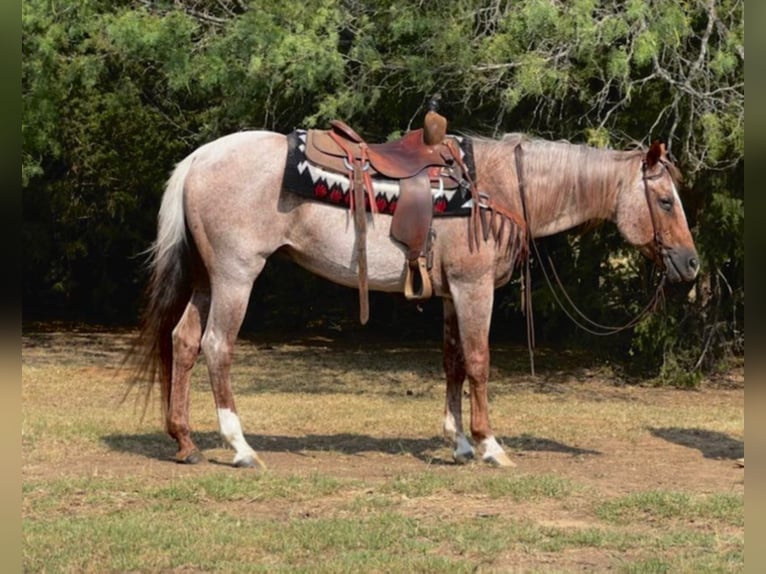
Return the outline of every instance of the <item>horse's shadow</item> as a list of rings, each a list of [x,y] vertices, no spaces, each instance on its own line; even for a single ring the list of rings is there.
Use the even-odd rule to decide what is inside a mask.
[[[672,427],[664,428],[648,428],[652,435],[665,440],[685,447],[698,449],[706,459],[724,459],[737,460],[744,457],[744,441],[733,438],[721,432],[695,428],[695,429]]]
[[[247,439],[254,448],[260,452],[286,453],[317,452],[339,453],[346,455],[360,455],[367,453],[392,454],[407,454],[431,465],[453,464],[447,443],[441,435],[424,438],[407,438],[375,437],[361,434],[340,433],[336,434],[312,434],[300,436],[264,435],[247,435]],[[173,442],[165,433],[156,432],[140,434],[113,434],[102,437],[102,441],[112,450],[139,455],[158,460],[172,459]],[[601,455],[599,451],[578,448],[550,439],[526,434],[514,437],[500,437],[500,441],[509,451],[552,452],[573,455]],[[194,433],[194,440],[201,450],[228,448],[218,432],[208,431]]]
[[[595,455],[603,454],[598,450],[586,449],[572,446],[550,439],[536,436],[525,433],[514,437],[503,437],[499,441],[510,450],[514,451],[531,452],[551,452],[555,453],[568,454],[572,456]]]

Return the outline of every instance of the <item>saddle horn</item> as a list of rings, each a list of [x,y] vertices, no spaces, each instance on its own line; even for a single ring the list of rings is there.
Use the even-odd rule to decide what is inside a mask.
[[[426,145],[436,145],[440,144],[445,140],[447,132],[447,119],[438,112],[439,103],[441,99],[440,93],[435,93],[429,102],[428,111],[425,116],[424,121],[424,125],[423,140]]]

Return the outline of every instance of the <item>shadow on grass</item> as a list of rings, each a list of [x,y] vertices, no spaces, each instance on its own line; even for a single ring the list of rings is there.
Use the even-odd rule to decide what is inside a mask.
[[[22,363],[34,365],[95,366],[112,368],[119,367],[131,347],[135,334],[127,329],[96,330],[92,328],[84,329],[69,328],[64,331],[55,330],[56,325],[50,325],[46,331],[42,326],[22,332]]]
[[[233,365],[235,374],[240,383],[239,393],[247,395],[265,392],[297,392],[309,394],[326,394],[343,393],[394,396],[423,394],[425,388],[430,392],[435,385],[444,388],[441,344],[383,344],[377,341],[343,342],[303,339],[287,347],[269,343],[250,344],[238,352]],[[500,396],[531,388],[536,392],[546,394],[565,394],[574,382],[587,380],[594,359],[582,354],[559,352],[549,349],[537,349],[535,357],[537,376],[533,378],[529,373],[528,350],[520,346],[508,345],[492,346],[493,357],[491,363],[490,386],[492,394]],[[206,377],[203,358],[195,368]]]
[[[527,434],[523,434],[515,437],[501,437],[500,442],[510,450],[530,452],[549,452],[567,454],[574,456],[587,455],[602,455],[600,451],[575,447],[550,439],[535,436]]]
[[[701,429],[693,429],[685,428],[670,427],[666,428],[648,428],[652,435],[667,441],[689,448],[697,448],[705,458],[714,459],[726,459],[737,460],[744,457],[744,442],[720,432]]]
[[[358,434],[340,433],[328,435],[311,434],[297,437],[274,435],[247,435],[248,442],[259,452],[298,453],[306,451],[336,453],[355,455],[370,452],[386,454],[408,454],[430,464],[453,464],[451,459],[440,458],[440,452],[448,448],[445,440],[440,435],[424,438],[381,438]],[[172,460],[175,443],[164,433],[157,432],[132,435],[124,434],[107,435],[101,439],[112,450],[140,455],[157,460]],[[509,451],[550,452],[577,455],[601,455],[599,451],[573,447],[557,441],[525,434],[517,437],[503,437],[499,440]],[[200,450],[224,448],[226,443],[216,431],[194,433],[193,438]]]
[[[299,332],[244,334],[239,338],[233,364],[236,376],[240,383],[239,393],[248,394],[264,392],[298,392],[315,394],[345,392],[416,396],[425,390],[411,386],[443,385],[442,346],[439,340],[416,340],[368,331],[336,333],[330,330],[307,329]],[[137,334],[132,330],[49,324],[27,324],[22,334],[22,362],[26,365],[49,365],[114,369],[115,377],[128,379],[130,363],[122,364]],[[564,393],[573,381],[586,380],[588,371],[599,363],[587,352],[545,348],[538,348],[534,354],[538,377],[530,377],[528,349],[520,344],[499,341],[492,343],[491,391],[499,395],[516,392],[524,383],[540,393]],[[204,355],[195,366],[195,377],[207,378]],[[370,385],[356,384],[367,379]]]

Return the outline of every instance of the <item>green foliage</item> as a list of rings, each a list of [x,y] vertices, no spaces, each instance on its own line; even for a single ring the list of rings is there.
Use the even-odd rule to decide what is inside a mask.
[[[54,2],[30,2],[24,4],[24,60],[22,86],[25,104],[22,122],[24,153],[22,177],[25,224],[24,234],[25,256],[24,296],[36,303],[26,307],[25,312],[44,312],[52,307],[70,307],[81,316],[106,319],[116,317],[129,301],[136,304],[139,263],[134,257],[151,231],[163,179],[184,148],[181,142],[167,137],[168,118],[162,107],[173,105],[157,79],[158,52],[179,43],[179,34],[189,36],[192,27],[180,28],[177,13],[166,16],[172,21],[155,23],[141,43],[134,41],[138,31],[145,28],[140,14],[107,12],[98,2],[82,2],[56,11]],[[134,46],[135,54],[124,50],[127,42]],[[175,61],[164,63],[169,70]],[[142,63],[136,54],[148,59]],[[185,51],[182,44],[175,52]]]
[[[150,244],[163,184],[174,163],[200,144],[230,132],[254,127],[286,132],[298,126],[320,126],[336,116],[347,120],[370,139],[383,139],[417,124],[431,93],[439,90],[452,129],[493,136],[513,129],[615,149],[659,138],[667,142],[686,176],[684,199],[702,259],[703,271],[692,302],[678,295],[664,313],[630,334],[600,346],[604,352],[624,357],[652,373],[708,369],[727,352],[743,350],[744,302],[744,18],[742,0],[722,0],[709,4],[672,1],[662,3],[534,0],[506,3],[475,1],[452,3],[399,0],[383,3],[372,0],[310,0],[304,3],[167,1],[129,2],[28,0],[22,6],[23,52],[22,185],[24,209],[24,311],[27,316],[134,320],[144,278],[140,253]],[[585,310],[604,320],[619,319],[639,307],[651,282],[651,270],[625,249],[617,233],[605,227],[585,236],[551,239],[548,244],[564,280]],[[573,331],[536,278],[535,305],[542,332],[563,341],[583,338]],[[499,307],[516,308],[517,294],[509,291]],[[307,298],[324,287],[307,284]]]
[[[706,230],[705,257],[708,262],[718,267],[728,264],[736,264],[744,261],[744,243],[740,241],[731,241],[731,238],[740,238],[744,236],[744,200],[736,197],[732,197],[724,192],[713,192],[702,216],[701,226]]]

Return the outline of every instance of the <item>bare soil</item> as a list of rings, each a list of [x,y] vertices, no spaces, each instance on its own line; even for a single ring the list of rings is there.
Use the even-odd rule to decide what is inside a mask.
[[[526,435],[523,428],[515,429],[520,435],[499,437],[522,472],[559,474],[615,494],[645,489],[648,485],[663,489],[709,492],[744,489],[744,436],[738,432],[726,433],[708,428],[657,428],[630,440],[611,436],[608,428],[598,437],[597,448],[582,448],[557,442],[554,438],[542,438]],[[271,472],[290,474],[322,471],[346,478],[370,479],[388,477],[428,466],[454,469],[447,444],[437,435],[414,437],[400,436],[372,436],[349,433],[322,434],[321,427],[311,434],[300,436],[246,434],[266,460]],[[573,404],[613,401],[677,408],[680,414],[686,407],[741,408],[744,421],[744,363],[736,365],[713,380],[705,381],[698,390],[665,389],[639,385],[617,385],[604,373],[574,365],[569,357],[567,369],[540,373],[535,380],[521,370],[499,395],[520,390],[550,395]],[[160,479],[207,472],[229,464],[232,454],[211,431],[195,434],[209,464],[190,466],[172,463],[173,443],[156,427],[156,436],[137,441],[133,446],[56,459],[56,465],[36,465],[33,460],[25,461],[24,476],[36,479],[83,474],[99,468],[113,476],[126,475]],[[107,377],[113,384],[120,375],[116,369],[130,345],[131,332],[43,329],[38,328],[23,337],[22,362],[25,366],[76,365],[80,376]],[[359,342],[324,340],[324,346],[331,346],[336,363],[358,364]],[[243,342],[237,360],[247,363],[253,354],[278,351],[282,342]],[[420,391],[412,380],[404,380],[406,396],[443,392],[440,382],[429,381],[427,391]],[[311,371],[311,342],[303,341],[307,367]],[[434,374],[433,363],[424,367],[429,377]],[[431,355],[439,353],[438,346],[428,345]],[[204,378],[204,365],[197,365],[198,376]]]

